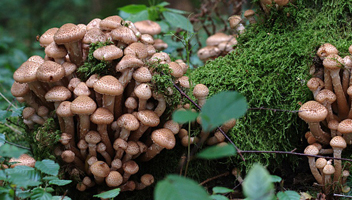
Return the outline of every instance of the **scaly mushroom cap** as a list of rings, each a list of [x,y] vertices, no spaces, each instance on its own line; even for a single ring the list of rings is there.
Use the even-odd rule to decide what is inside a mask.
[[[81,81],[79,78],[75,77],[76,78],[72,78],[69,83],[68,86],[67,86],[70,91],[74,91],[74,90],[78,85]]]
[[[61,86],[56,86],[52,88],[45,94],[45,97],[46,101],[51,102],[64,101],[70,98],[71,98],[71,91],[66,88],[67,87]]]
[[[75,153],[73,151],[69,150],[66,150],[62,152],[61,157],[63,161],[67,163],[71,163],[74,162],[75,158]]]
[[[117,96],[122,94],[124,89],[120,82],[115,77],[110,75],[105,75],[107,76],[104,76],[97,81],[95,82],[93,86],[95,91],[101,94],[109,95],[113,96]]]
[[[94,162],[90,167],[90,169],[93,175],[99,177],[106,177],[108,176],[110,172],[110,168],[105,162],[101,161],[96,161],[98,162]]]
[[[165,128],[161,128],[161,129],[154,130],[151,135],[151,138],[153,142],[162,147],[168,149],[173,149],[176,143],[174,135],[169,129]]]
[[[119,26],[111,31],[111,36],[113,40],[121,41],[122,42],[128,44],[132,44],[130,43],[136,42],[138,41],[138,37],[136,36],[132,30],[127,27],[123,26]]]
[[[64,117],[68,117],[73,116],[73,113],[72,113],[70,108],[71,104],[71,102],[67,101],[63,101],[63,103],[62,101],[56,110],[56,114],[59,116]]]
[[[54,40],[54,36],[56,32],[57,32],[59,28],[55,27],[53,28],[51,28],[46,31],[40,36],[39,40],[40,46],[45,47],[52,43]]]
[[[142,33],[140,34],[145,34],[156,35],[160,33],[161,32],[161,28],[159,24],[150,20],[142,20],[144,21],[139,21],[134,23],[135,27]]]
[[[58,44],[63,44],[67,43],[74,42],[81,40],[84,36],[86,32],[85,30],[76,25],[71,23],[67,23],[67,24],[62,25],[55,34],[54,37],[54,41]]]
[[[327,160],[324,158],[318,158],[316,161],[316,167],[319,169],[323,169],[327,163]]]
[[[337,129],[340,133],[345,134],[352,133],[352,119],[346,119],[342,121],[341,121],[338,126],[338,129]]]
[[[16,166],[22,165],[23,166],[34,167],[36,162],[36,160],[32,157],[27,154],[23,154],[18,158],[12,158],[8,161],[11,163],[12,162],[17,162],[19,163],[12,164],[11,167],[12,168]]]
[[[30,107],[25,107],[22,112],[22,115],[24,119],[27,119],[33,115],[37,113],[36,112],[34,108]]]
[[[54,41],[48,45],[45,49],[45,53],[48,57],[55,58],[62,58],[66,56],[67,55],[67,51],[65,47],[63,46],[58,46]]]
[[[139,171],[139,167],[137,163],[135,161],[131,160],[130,160],[126,162],[125,162],[122,167],[123,167],[123,169],[126,173],[130,174],[134,174],[138,172]]]
[[[141,67],[144,63],[139,59],[137,57],[130,54],[128,55],[123,56],[119,63],[116,66],[116,71],[119,72],[125,70],[123,69],[132,68],[136,68]]]
[[[160,120],[158,116],[154,111],[146,110],[142,110],[137,113],[137,117],[140,122],[145,125],[152,127],[156,127],[160,122]]]
[[[27,61],[35,62],[39,64],[40,64],[44,63],[44,59],[41,57],[37,55],[33,55],[35,56],[31,56],[30,59],[29,57]]]
[[[319,103],[315,101],[309,101],[305,103],[300,107],[299,112],[298,114],[300,118],[308,123],[311,122],[319,122],[323,120],[327,117],[328,112],[326,108],[322,105]]]
[[[145,83],[143,83],[139,85],[135,88],[134,92],[136,96],[140,99],[147,100],[152,97],[152,93],[151,89],[149,85]]]
[[[225,34],[226,33],[219,32],[207,38],[206,43],[207,46],[216,46],[220,44],[222,42],[226,42],[230,41],[233,37],[233,36]]]
[[[203,98],[208,96],[209,92],[209,91],[208,87],[203,84],[198,84],[194,87],[193,91],[193,95],[197,98]]]
[[[331,54],[337,54],[339,53],[336,47],[329,43],[326,43],[319,47],[318,51],[317,49],[317,54],[320,58],[324,58]]]
[[[139,127],[139,122],[137,118],[134,115],[130,114],[124,114],[118,118],[117,121],[117,125],[120,127],[122,127],[130,131],[133,131],[138,129]]]
[[[91,20],[87,25],[86,30],[88,31],[93,28],[100,28],[100,24],[101,20],[100,18],[95,18]]]
[[[152,77],[152,75],[147,67],[139,67],[138,69],[133,72],[133,78],[137,81],[141,83],[145,83],[151,81]]]
[[[336,136],[332,138],[330,142],[330,146],[333,148],[341,148],[343,149],[347,147],[347,144],[344,138],[340,136]]]
[[[101,30],[105,30],[109,31],[114,29],[120,27],[123,21],[123,20],[120,16],[116,15],[111,16],[104,18],[106,19],[101,20],[99,26]]]
[[[230,16],[228,19],[230,26],[231,29],[237,28],[236,27],[241,21],[242,20],[240,16],[238,15],[232,15],[234,16]]]
[[[75,87],[75,90],[74,88],[73,93],[77,96],[88,96],[92,93],[91,92],[87,85],[85,84],[87,83],[81,82]]]
[[[249,17],[253,16],[255,13],[253,10],[249,9],[248,11],[247,9],[244,13],[244,17],[248,18]]]
[[[39,81],[46,82],[56,82],[62,79],[65,75],[65,71],[63,67],[59,64],[55,62],[51,61],[45,61],[37,70],[36,74]]]
[[[107,186],[112,187],[117,187],[122,184],[123,180],[123,178],[121,174],[117,171],[111,171],[107,177],[106,176],[105,181],[107,185]]]
[[[128,143],[127,147],[125,151],[127,154],[134,155],[138,154],[140,150],[139,151],[139,147],[138,144],[134,141],[130,141],[126,142]]]
[[[90,116],[90,119],[93,123],[98,124],[111,124],[113,122],[114,118],[113,114],[107,109],[105,108],[97,108],[94,113]]]
[[[320,78],[314,77],[308,80],[310,81],[307,82],[307,86],[311,91],[315,91],[316,90],[320,88],[318,87],[324,87],[324,83]]]
[[[214,46],[208,46],[204,47],[198,50],[197,54],[199,58],[199,59],[204,60],[208,60],[206,59],[213,58],[219,56],[221,52],[219,48]]]
[[[177,134],[180,130],[180,125],[174,121],[173,120],[169,120],[165,122],[163,126],[163,127],[168,129],[172,131],[173,134]]]
[[[140,38],[140,41],[144,44],[149,45],[153,45],[155,43],[154,39],[151,35],[147,34],[142,34]]]
[[[82,40],[83,43],[88,45],[92,43],[102,42],[106,42],[107,40],[107,38],[105,34],[98,28],[92,28],[88,30],[87,31],[85,35]]]
[[[316,101],[320,102],[318,103],[324,103],[322,102],[326,101],[330,103],[332,103],[336,101],[336,97],[335,92],[334,94],[331,90],[325,89],[322,90],[318,93],[316,97]]]
[[[329,164],[327,164],[323,169],[323,173],[326,175],[331,175],[335,173],[335,169],[333,165]]]
[[[178,63],[174,62],[170,62],[169,64],[168,62],[168,65],[171,70],[171,75],[176,78],[179,78],[183,76],[183,72],[182,68]]]
[[[81,114],[86,114],[90,115],[91,114],[95,111],[97,106],[93,99],[87,96],[79,96],[73,101],[72,101],[71,105],[71,109],[72,113],[80,115]]]
[[[154,42],[153,46],[156,50],[161,51],[168,48],[168,44],[161,39],[159,38],[158,38],[154,40]]]
[[[85,141],[90,144],[96,144],[100,142],[101,141],[101,137],[99,133],[96,131],[90,131],[86,134],[85,139]]]
[[[38,63],[30,61],[26,61],[14,72],[13,76],[14,80],[20,83],[26,83],[30,82],[37,81],[37,76],[36,74],[38,69],[41,65]]]
[[[319,154],[319,150],[316,146],[312,145],[309,145],[305,148],[304,153],[304,154],[313,155],[317,155]]]
[[[11,89],[11,94],[15,97],[22,97],[28,93],[29,91],[30,93],[30,91],[29,87],[27,83],[20,83],[15,81],[12,86]]]
[[[332,54],[328,55],[324,60],[323,63],[324,67],[331,70],[336,69],[341,69],[342,67],[342,65],[343,61],[341,57],[336,54]]]
[[[62,68],[63,66],[65,72],[65,76],[66,76],[70,75],[76,71],[77,67],[74,63],[66,62],[65,61],[62,65]]]
[[[97,59],[99,60],[110,61],[120,58],[123,56],[123,52],[121,49],[114,45],[106,45],[108,46],[104,46],[97,49],[93,52],[93,56]]]
[[[144,44],[139,42],[136,42],[132,43],[124,49],[123,53],[125,54],[123,55],[129,55],[129,54],[134,56],[138,58],[139,59],[143,59],[147,58],[149,54],[148,53],[147,46]]]
[[[153,175],[149,174],[144,174],[141,178],[141,183],[142,183],[147,186],[149,186],[154,183],[154,179]]]

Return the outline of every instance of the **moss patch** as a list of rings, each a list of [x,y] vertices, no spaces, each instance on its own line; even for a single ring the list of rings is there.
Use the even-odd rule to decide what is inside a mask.
[[[328,42],[336,46],[340,52],[348,52],[348,47],[352,44],[351,35],[351,19],[352,3],[348,1],[298,1],[294,4],[280,11],[273,11],[270,15],[258,20],[257,24],[247,28],[246,33],[239,37],[236,50],[224,57],[218,58],[195,70],[191,73],[190,77],[194,84],[202,83],[208,86],[210,90],[210,96],[221,91],[230,90],[236,90],[246,96],[250,108],[271,108],[289,110],[299,110],[300,104],[312,99],[311,93],[306,86],[306,82],[310,79],[309,68],[313,63],[313,59],[317,48],[324,43]],[[297,113],[289,112],[278,112],[263,110],[249,110],[243,118],[239,119],[236,126],[229,134],[241,150],[277,150],[290,151],[295,148],[302,147],[301,137],[307,129],[306,124],[298,118]],[[242,166],[248,166],[255,162],[260,162],[266,165],[276,166],[282,162],[285,155],[261,154],[245,154],[246,162],[237,162],[236,165]],[[294,164],[297,158],[291,156],[290,159]]]

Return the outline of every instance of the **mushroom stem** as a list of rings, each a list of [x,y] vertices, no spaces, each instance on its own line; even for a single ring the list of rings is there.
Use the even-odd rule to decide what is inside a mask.
[[[105,124],[98,124],[97,129],[101,136],[102,143],[103,142],[106,146],[106,150],[112,158],[114,155],[114,153],[110,140],[107,130],[107,125]]]

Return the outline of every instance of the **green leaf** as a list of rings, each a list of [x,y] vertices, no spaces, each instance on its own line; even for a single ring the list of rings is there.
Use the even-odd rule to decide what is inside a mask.
[[[211,199],[204,188],[198,184],[198,183],[191,179],[177,175],[169,175],[163,180],[158,182],[155,189],[154,195],[154,199],[157,200],[183,200],[187,199],[192,200],[209,200]]]
[[[209,98],[203,106],[200,114],[202,119],[202,126],[203,130],[207,131],[211,131],[217,127],[221,125],[231,119],[242,117],[246,113],[247,109],[247,103],[245,97],[241,94],[235,91],[223,91]]]
[[[15,198],[13,197],[8,193],[0,193],[0,199],[3,200],[12,200]]]
[[[273,183],[278,182],[278,183],[281,182],[282,178],[278,176],[274,175],[270,175],[271,179],[271,180]]]
[[[6,141],[5,135],[1,133],[0,134],[0,146],[2,146]]]
[[[37,186],[41,184],[40,179],[41,178],[39,172],[38,172],[33,168],[26,166],[15,166],[17,167],[6,169],[5,172],[8,176],[8,182],[17,186],[18,187],[22,187],[26,189],[28,187],[33,186]]]
[[[132,15],[128,18],[126,19],[131,21],[133,22],[145,20],[149,19],[149,14],[147,10],[144,10],[136,14]]]
[[[278,192],[277,195],[278,199],[281,200],[298,200],[300,199],[300,195],[297,192],[293,191],[286,191],[282,192]]]
[[[164,21],[158,21],[156,22],[160,25],[161,29],[161,32],[164,33],[168,32],[169,30],[169,25]]]
[[[115,188],[117,189],[113,189],[99,194],[93,196],[93,197],[104,198],[113,198],[119,195],[120,191],[120,188]]]
[[[271,183],[271,178],[269,173],[264,167],[259,164],[254,164],[247,175],[242,185],[243,191],[246,197],[251,200],[272,200],[274,196],[274,186],[272,182]]]
[[[29,198],[31,194],[31,190],[26,190],[24,191],[20,190],[16,190],[16,196],[20,198],[21,199],[25,199]]]
[[[59,164],[58,164],[51,160],[45,159],[46,160],[38,161],[36,162],[35,167],[37,169],[44,173],[55,176],[57,176],[60,167]]]
[[[167,11],[166,11],[162,13],[166,21],[170,24],[183,29],[189,32],[194,32],[193,27],[193,26],[187,18],[182,15],[175,13]]]
[[[11,112],[4,110],[0,110],[0,122],[6,123],[4,122],[6,122],[6,118],[10,117],[11,116]]]
[[[147,6],[142,4],[132,4],[125,6],[117,9],[120,10],[124,12],[132,14],[136,14],[142,11],[147,10]]]
[[[63,196],[54,196],[53,195],[52,200],[71,200],[71,198],[66,196],[63,198],[61,197]]]
[[[174,13],[181,14],[188,14],[189,12],[182,10],[175,9],[169,8],[166,9],[166,10]]]
[[[50,200],[52,199],[52,195],[50,193],[46,192],[47,191],[43,188],[37,187],[32,190],[31,200]]]
[[[198,115],[198,113],[191,110],[176,110],[172,115],[172,120],[176,122],[181,124],[189,122],[195,121]]]
[[[170,3],[164,1],[156,5],[158,7],[164,7],[170,5]]]
[[[15,117],[23,115],[22,114],[22,112],[24,108],[24,106],[20,107],[14,108],[11,109],[12,113],[11,111],[11,117]]]
[[[233,156],[236,154],[236,150],[234,146],[230,144],[226,144],[228,145],[217,145],[209,147],[203,150],[196,155],[198,158],[207,159],[217,159],[225,157]]]
[[[59,180],[60,179],[56,176],[46,176],[41,179],[47,181],[55,180]]]
[[[233,190],[225,187],[220,187],[216,186],[215,188],[214,186],[212,190],[214,194],[222,194],[229,193],[233,192]]]
[[[22,154],[27,153],[27,150],[19,148],[13,145],[11,145],[7,143],[6,143],[1,146],[0,147],[0,155],[4,157],[10,157],[19,158]]]
[[[210,198],[214,200],[230,200],[225,196],[217,194],[213,195],[211,195]]]
[[[72,180],[53,180],[49,181],[49,184],[55,185],[62,186],[66,185],[72,182]]]

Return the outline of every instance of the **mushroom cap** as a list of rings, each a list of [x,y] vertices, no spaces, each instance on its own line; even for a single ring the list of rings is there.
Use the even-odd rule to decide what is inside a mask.
[[[82,40],[82,41],[84,44],[88,44],[100,42],[106,42],[107,40],[107,38],[105,34],[101,29],[97,28],[92,28],[88,30],[87,31],[85,35]]]
[[[113,114],[107,109],[105,108],[97,108],[94,113],[90,116],[90,119],[93,123],[98,124],[111,124],[113,122],[114,118]]]
[[[100,28],[100,24],[101,20],[100,18],[95,18],[91,20],[87,25],[86,30],[89,31],[90,29],[97,28],[99,29]]]
[[[182,68],[178,63],[174,62],[169,62],[168,65],[171,70],[171,75],[176,78],[179,78],[183,76],[183,70]]]
[[[218,47],[220,51],[230,52],[231,51],[235,48],[233,47],[238,44],[237,40],[234,36],[231,40],[227,41],[226,41],[219,43]]]
[[[128,145],[127,141],[124,140],[120,138],[118,138],[114,141],[113,146],[113,147],[116,151],[117,150],[120,148],[124,150],[126,149]]]
[[[44,59],[41,57],[37,55],[34,55],[30,57],[30,59],[29,57],[27,61],[35,62],[39,64],[40,64],[44,63]]]
[[[71,135],[67,133],[62,133],[60,138],[60,142],[64,145],[67,145],[70,141],[72,139],[72,135]]]
[[[226,42],[230,41],[233,37],[233,36],[225,34],[226,33],[219,32],[212,35],[206,39],[206,45],[209,46],[216,46],[220,44],[222,42]]]
[[[14,73],[13,76],[14,80],[20,83],[26,83],[30,82],[37,81],[37,76],[36,74],[38,69],[41,65],[38,63],[31,61],[27,61],[23,63],[22,64]]]
[[[190,88],[189,77],[187,76],[183,76],[179,78],[178,77],[177,82],[179,82],[180,85],[185,88]]]
[[[352,119],[346,119],[342,121],[341,121],[338,126],[337,130],[341,133],[344,134],[352,133]]]
[[[75,77],[76,78],[72,78],[69,82],[68,86],[67,86],[70,91],[74,91],[74,90],[78,85],[81,81],[79,78]]]
[[[140,150],[139,151],[139,147],[138,144],[134,141],[130,141],[126,142],[128,143],[127,147],[125,151],[127,154],[134,155],[138,154]]]
[[[48,57],[55,58],[62,58],[66,56],[67,55],[67,51],[65,47],[63,46],[61,46],[57,45],[54,41],[48,45],[45,49],[45,53]]]
[[[140,67],[133,72],[133,78],[137,81],[141,83],[145,83],[151,81],[152,77],[152,75],[148,68],[143,66],[141,67]]]
[[[317,99],[315,100],[322,104],[326,101],[331,104],[332,103],[336,101],[336,97],[335,93],[330,90],[326,89],[324,89],[320,91],[317,95],[315,99]]]
[[[98,161],[94,163],[90,166],[90,169],[93,175],[99,177],[106,177],[108,176],[110,172],[110,168],[107,163],[106,163],[102,161]]]
[[[117,171],[111,171],[107,177],[106,176],[105,181],[107,185],[107,186],[112,187],[117,187],[122,184],[123,180],[123,178],[121,174]]]
[[[120,27],[123,21],[123,20],[120,16],[116,15],[111,16],[107,17],[100,21],[99,26],[101,30],[112,30],[116,28]]]
[[[149,34],[142,34],[140,38],[140,41],[144,44],[149,45],[153,45],[155,43],[154,40],[153,36],[152,36]]]
[[[37,78],[39,81],[46,82],[56,82],[63,78],[65,75],[65,69],[59,64],[55,62],[47,60],[43,64],[39,66],[36,72]]]
[[[39,106],[37,112],[38,115],[44,117],[44,116],[48,116],[49,112],[49,109],[47,107],[43,106]],[[57,114],[57,111],[56,112]]]
[[[161,39],[159,38],[158,38],[154,40],[154,42],[153,46],[156,50],[161,51],[168,48],[168,44]]]
[[[347,147],[347,144],[344,138],[340,136],[337,136],[333,137],[330,141],[330,146],[333,148],[341,148],[343,149]]]
[[[327,175],[331,175],[335,173],[335,169],[333,165],[329,164],[327,164],[323,169],[323,173]]]
[[[95,58],[99,60],[111,61],[122,57],[123,56],[123,52],[121,49],[114,45],[109,45],[101,47],[97,49],[93,52],[94,59]]]
[[[307,83],[307,87],[312,91],[314,91],[318,89],[320,87],[324,87],[324,83],[321,79],[316,77],[312,77]]]
[[[149,174],[144,174],[143,176],[142,174],[140,181],[141,179],[141,183],[147,186],[149,186],[154,183],[154,179],[153,175]]]
[[[71,98],[71,91],[66,88],[67,87],[61,86],[56,86],[52,88],[45,94],[45,97],[46,101],[51,102],[65,101],[66,100],[70,98]]]
[[[341,57],[336,54],[332,54],[328,55],[324,60],[323,63],[324,67],[330,70],[339,69],[343,68],[342,67],[342,65],[343,61]]]
[[[73,116],[73,113],[71,111],[71,102],[69,101],[63,101],[63,103],[62,101],[56,110],[56,114],[61,117],[68,117]]]
[[[104,76],[97,81],[95,82],[93,86],[95,91],[101,94],[109,95],[113,96],[117,96],[122,94],[124,89],[118,79],[113,76],[109,75],[105,75],[107,76]]]
[[[112,30],[110,36],[111,34],[112,39],[123,42],[123,43],[130,44],[138,41],[138,38],[130,28],[123,26],[118,26],[118,27]]]
[[[88,79],[87,78],[86,84],[89,88],[93,88],[95,82],[99,80],[100,79],[100,75],[96,74],[91,75]]]
[[[228,18],[228,19],[230,26],[231,29],[233,29],[240,23],[242,19],[241,20],[241,16],[237,15],[233,15]]]
[[[24,119],[27,119],[33,115],[37,113],[36,112],[34,108],[32,107],[25,107],[22,112],[22,115]]]
[[[319,169],[323,169],[327,163],[327,160],[324,158],[318,158],[316,161],[316,167]]]
[[[197,54],[199,58],[199,59],[203,60],[207,60],[207,59],[216,57],[220,55],[221,51],[218,47],[214,46],[208,46],[204,47],[198,50]]]
[[[326,108],[321,104],[315,101],[309,101],[305,103],[300,107],[299,112],[298,114],[300,118],[308,123],[311,122],[319,122],[323,120],[327,117],[328,112]]]
[[[72,113],[80,115],[89,115],[93,113],[96,109],[97,106],[93,99],[87,96],[79,96],[73,101],[72,102],[70,107],[72,112]]]
[[[59,28],[55,27],[51,28],[46,31],[40,36],[39,40],[40,46],[45,47],[52,43],[54,40],[54,36],[56,32],[57,32]]]
[[[86,32],[86,30],[84,29],[82,29],[78,26],[72,23],[69,23],[62,25],[57,31],[54,36],[54,41],[58,44],[62,44],[74,42],[81,40],[84,36]]]
[[[317,49],[317,54],[320,58],[324,58],[331,54],[337,54],[339,53],[336,47],[329,43],[326,43],[319,47],[318,51]]]
[[[253,16],[255,14],[254,10],[249,9],[244,12],[244,17],[248,18],[249,17]]]
[[[143,61],[142,61],[135,56],[130,54],[123,56],[119,63],[116,66],[116,71],[119,72],[125,69],[130,68],[136,68],[140,67],[144,64]]]
[[[127,108],[132,109],[136,109],[138,106],[137,100],[133,97],[128,97],[125,102],[126,109]]]
[[[124,49],[123,53],[124,55],[128,55],[130,54],[138,58],[139,59],[143,59],[147,58],[149,54],[148,55],[147,45],[144,44],[140,42],[133,42]]]
[[[173,133],[169,129],[165,128],[161,128],[161,129],[154,130],[151,135],[151,138],[153,142],[162,147],[167,149],[171,149],[174,148],[175,144],[176,144],[176,140]]]
[[[145,125],[152,127],[156,127],[160,122],[160,120],[158,116],[154,111],[148,110],[142,110],[137,113],[137,117],[140,122]]]
[[[89,96],[91,93],[90,89],[88,87],[85,82],[81,82],[74,88],[73,93],[77,96]]]
[[[171,62],[171,60],[168,54],[164,52],[157,52],[159,53],[154,53],[150,59],[148,61],[151,63],[167,63]]]
[[[11,90],[11,94],[15,97],[21,97],[25,96],[29,91],[30,93],[30,91],[29,87],[27,83],[20,83],[15,81],[12,85]]]
[[[66,150],[62,152],[61,157],[63,161],[67,163],[71,163],[74,162],[75,157],[75,153],[73,151],[69,150]]]
[[[19,163],[12,164],[11,167],[12,168],[16,166],[22,165],[23,166],[34,167],[36,162],[36,160],[32,157],[27,154],[23,154],[18,158],[12,158],[8,161],[11,162],[17,162]]]
[[[151,89],[149,85],[145,83],[141,83],[143,84],[138,85],[134,90],[135,95],[140,99],[147,100],[152,97],[152,93]]]
[[[92,131],[92,130],[88,132],[85,137],[85,141],[90,144],[96,144],[100,142],[101,141],[101,137],[99,133],[96,131]]]
[[[338,128],[339,122],[337,120],[333,119],[331,119],[328,123],[328,128],[332,130],[337,130]]]
[[[157,23],[153,21],[149,20],[142,20],[144,21],[139,21],[134,23],[135,27],[142,33],[140,34],[145,34],[156,35],[160,33],[161,31],[161,26]]]
[[[65,76],[66,76],[70,75],[76,71],[77,67],[74,63],[66,62],[65,61],[62,65],[62,68],[63,66],[65,72]]]
[[[317,147],[314,145],[309,145],[305,148],[304,153],[305,154],[313,155],[317,155],[319,154],[319,150],[318,147]]]
[[[173,134],[177,134],[180,130],[180,125],[176,122],[172,120],[169,120],[165,122],[163,126],[163,127],[168,129],[172,131]]]
[[[208,96],[209,92],[209,91],[208,87],[203,84],[198,84],[194,87],[193,91],[193,95],[197,98],[203,98]]]
[[[134,174],[138,172],[139,171],[139,167],[137,163],[135,161],[131,160],[127,161],[122,165],[124,166],[122,166],[124,171],[126,172],[124,173],[133,174]]]
[[[137,118],[134,115],[130,114],[123,114],[117,119],[117,123],[119,127],[122,127],[130,131],[133,131],[138,129],[139,127],[139,122]]]

